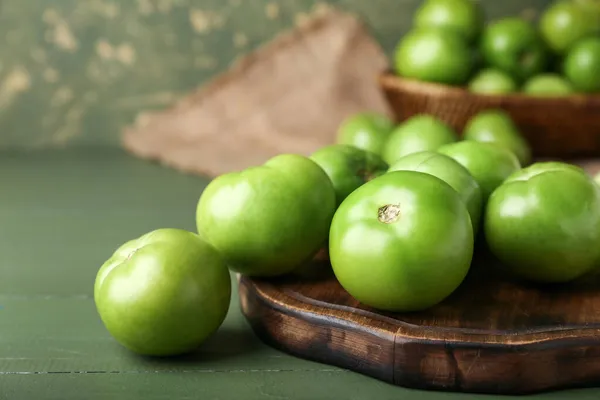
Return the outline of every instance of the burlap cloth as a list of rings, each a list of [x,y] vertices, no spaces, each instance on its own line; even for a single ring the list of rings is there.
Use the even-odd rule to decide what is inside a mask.
[[[140,158],[150,159],[183,171],[212,176],[258,164],[277,154],[289,152],[307,155],[322,146],[334,142],[337,128],[343,119],[356,112],[368,110],[389,114],[389,110],[376,82],[377,75],[388,67],[388,58],[361,22],[353,15],[330,9],[315,14],[304,24],[280,35],[272,42],[247,55],[229,70],[196,90],[168,109],[139,116],[133,126],[126,128],[123,135],[123,145],[129,151]]]

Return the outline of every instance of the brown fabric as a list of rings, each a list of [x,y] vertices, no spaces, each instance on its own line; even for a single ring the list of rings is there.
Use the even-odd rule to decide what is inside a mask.
[[[584,168],[590,175],[594,176],[599,173],[600,173],[600,160],[596,159],[582,159],[578,160],[570,161]],[[567,162],[569,162],[568,159]]]
[[[358,19],[341,11],[329,10],[312,16],[308,22],[250,54],[229,70],[167,110],[140,116],[132,127],[128,127],[123,134],[123,146],[138,157],[157,160],[172,167],[189,172],[216,175],[262,163],[276,154],[289,152],[307,155],[322,146],[333,143],[339,123],[352,113],[368,110],[389,114],[388,107],[377,84],[376,76],[388,67],[388,61],[383,51]]]

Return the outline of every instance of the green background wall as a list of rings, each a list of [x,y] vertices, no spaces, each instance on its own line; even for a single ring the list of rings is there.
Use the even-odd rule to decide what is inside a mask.
[[[323,2],[307,0],[57,0],[3,0],[0,7],[0,35],[3,39],[0,61],[0,146],[28,147],[103,144],[118,144],[121,127],[131,123],[139,111],[166,107],[188,91],[228,67],[238,56],[273,38],[276,33],[300,23],[312,9],[330,4],[360,15],[389,55],[400,36],[409,28],[412,13],[421,0],[334,0]],[[552,0],[482,0],[489,19],[519,13],[531,18]]]

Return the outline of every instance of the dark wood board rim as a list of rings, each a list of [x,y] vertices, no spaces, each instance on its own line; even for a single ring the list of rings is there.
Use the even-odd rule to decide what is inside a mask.
[[[572,337],[577,338],[579,343],[582,338],[589,339],[589,343],[600,345],[600,326],[595,324],[590,326],[580,326],[565,328],[541,328],[525,333],[510,330],[484,331],[470,329],[447,327],[441,328],[435,327],[436,336],[432,331],[428,332],[428,341],[437,341],[475,346],[484,345],[488,346],[505,345],[508,336],[510,345],[516,347],[547,345],[556,346],[562,343],[568,346],[571,342],[571,336],[564,337],[565,332],[570,332]],[[277,299],[269,293],[269,289],[275,291],[270,283],[262,282],[259,286],[251,279],[247,277],[240,277],[239,284],[251,286],[259,298],[266,304],[280,312],[290,315],[303,314],[310,314],[317,319],[325,318],[331,322],[336,322],[342,325],[353,324],[337,316],[335,311],[357,314],[379,322],[385,322],[391,326],[397,328],[397,333],[408,339],[423,340],[423,331],[432,327],[415,325],[366,310],[353,309],[342,305],[334,305],[318,301],[288,290],[276,292],[286,294],[288,302],[284,303]],[[319,313],[310,312],[300,308],[304,304],[310,304],[319,308]],[[488,339],[502,338],[503,342]]]
[[[574,329],[543,329],[530,333],[499,331],[493,337],[484,331],[455,328],[435,329],[403,322],[364,310],[360,316],[377,322],[378,329],[365,330],[364,326],[353,321],[351,315],[357,315],[355,308],[351,311],[345,306],[336,307],[284,290],[278,291],[276,286],[271,283],[242,276],[239,280],[241,310],[259,338],[269,345],[295,356],[351,370],[395,385],[418,389],[491,394],[520,395],[572,388],[590,387],[600,384],[600,327],[578,327]],[[365,368],[355,361],[357,355],[329,352],[324,354],[313,350],[322,347],[322,338],[311,333],[302,339],[302,346],[280,337],[276,331],[282,327],[270,325],[261,318],[269,314],[276,314],[309,326],[316,331],[340,330],[346,332],[358,332],[373,341],[381,343],[381,348],[388,348],[393,367],[381,371]],[[464,368],[466,358],[473,357],[473,364],[478,362],[492,369],[499,355],[507,355],[513,367],[497,375],[492,375],[481,381],[471,375],[471,367]],[[434,360],[441,360],[443,366],[451,371],[452,379],[439,381],[429,379],[417,366],[433,355]],[[552,368],[557,359],[570,359],[572,368],[565,370]],[[551,366],[539,371],[541,365]],[[273,297],[276,292],[280,299]]]

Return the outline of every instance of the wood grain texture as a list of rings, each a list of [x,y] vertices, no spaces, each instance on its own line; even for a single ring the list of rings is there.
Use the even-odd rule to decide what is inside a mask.
[[[501,394],[523,394],[562,388],[594,385],[600,383],[600,292],[592,280],[582,280],[569,285],[543,287],[520,282],[506,275],[497,261],[481,249],[464,284],[444,302],[424,312],[400,314],[381,312],[362,305],[350,296],[337,282],[326,260],[315,260],[306,270],[319,272],[305,277],[293,276],[272,281],[240,277],[239,288],[242,311],[259,337],[273,346],[294,355],[352,370],[397,385],[414,388]]]

